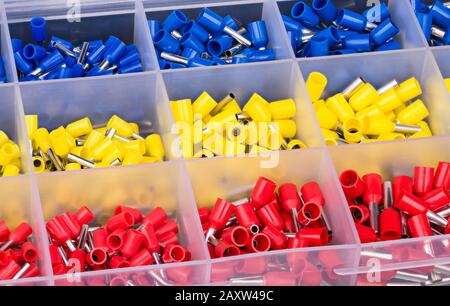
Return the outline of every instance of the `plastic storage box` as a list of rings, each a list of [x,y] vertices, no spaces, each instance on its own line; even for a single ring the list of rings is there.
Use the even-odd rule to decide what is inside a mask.
[[[22,149],[23,175],[0,179],[0,217],[14,225],[18,216],[24,216],[31,223],[40,253],[41,277],[0,282],[0,285],[123,285],[130,284],[153,285],[155,280],[166,285],[228,285],[232,277],[263,276],[268,272],[281,271],[278,284],[287,284],[296,278],[296,285],[347,285],[368,284],[364,277],[372,268],[374,258],[381,271],[394,273],[399,270],[431,269],[436,265],[450,265],[450,235],[368,244],[360,244],[348,206],[338,180],[338,172],[351,167],[361,172],[377,171],[384,175],[411,174],[415,165],[435,166],[439,160],[450,161],[450,99],[442,77],[450,76],[447,58],[450,54],[450,47],[430,48],[424,38],[408,0],[388,1],[391,12],[401,31],[398,38],[403,50],[297,60],[291,49],[281,17],[294,2],[269,0],[229,1],[181,0],[115,1],[81,0],[80,14],[81,22],[68,23],[66,1],[5,1],[0,6],[1,52],[4,59],[9,83],[0,85],[0,128],[6,130]],[[160,133],[168,152],[177,137],[168,100],[198,96],[204,89],[219,97],[233,91],[239,101],[245,101],[254,90],[268,98],[293,97],[299,110],[296,119],[299,137],[311,148],[291,151],[275,152],[261,156],[246,156],[193,160],[184,160],[176,154],[168,154],[166,161],[160,163],[69,172],[34,174],[23,114],[38,113],[41,125],[52,128],[83,116],[89,116],[94,124],[101,123],[114,113]],[[193,260],[189,262],[80,273],[75,279],[52,275],[45,224],[50,216],[88,203],[99,215],[119,204],[131,204],[147,209],[160,204],[175,216],[180,227],[180,239],[192,252]],[[331,246],[269,252],[217,259],[210,259],[196,207],[212,206],[217,197],[237,197],[247,192],[261,174],[280,182],[292,181],[298,184],[314,179],[322,186],[326,202],[325,209],[333,230],[333,241]],[[401,79],[416,75],[424,90],[424,100],[430,108],[430,123],[435,136],[431,138],[331,147],[326,147],[303,81],[311,71],[321,71],[329,76],[329,90],[339,89],[358,75],[368,76],[375,84],[394,77]],[[277,54],[277,61],[236,65],[160,71],[146,20],[150,17],[164,16],[173,9],[182,9],[192,13],[206,6],[231,13],[244,21],[261,17],[267,22],[271,43]],[[136,44],[142,57],[145,72],[125,75],[19,83],[12,54],[11,37],[25,37],[29,19],[35,16],[47,18],[49,32],[80,41],[114,34],[127,42]],[[296,263],[294,272],[285,267],[292,262]],[[356,1],[357,6],[362,9],[367,1]],[[157,279],[160,271],[167,276],[166,280]],[[274,163],[274,168],[260,167],[266,163]],[[339,1],[340,7],[355,1]]]

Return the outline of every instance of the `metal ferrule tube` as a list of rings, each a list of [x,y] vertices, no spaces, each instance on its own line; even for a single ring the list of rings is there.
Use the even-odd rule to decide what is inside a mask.
[[[247,121],[251,120],[251,118],[247,113],[243,112],[239,113],[236,114],[236,119],[239,120],[247,120]]]
[[[115,135],[116,134],[116,130],[115,128],[111,128],[107,130],[105,134],[105,137],[112,139]]]
[[[223,29],[224,32],[232,37],[240,43],[248,47],[249,47],[252,45],[251,41],[246,38],[238,32],[227,26]]]
[[[10,247],[12,245],[13,241],[14,240],[9,240],[0,247],[0,251],[4,251]]]
[[[383,198],[383,203],[384,209],[392,208],[393,204],[392,193],[392,183],[389,181],[385,181],[383,184],[384,195]]]
[[[343,96],[347,99],[348,99],[358,90],[367,82],[361,77],[358,77],[353,81],[341,92]]]
[[[440,274],[450,275],[450,266],[446,265],[437,265],[434,267],[434,271]]]
[[[53,164],[57,170],[58,171],[63,171],[65,170],[60,159],[59,158],[53,151],[54,150],[50,148],[47,153]]]
[[[375,233],[379,234],[380,230],[379,221],[379,212],[378,205],[375,203],[369,203],[370,217],[370,224]]]
[[[245,47],[243,44],[239,43],[238,43],[225,51],[224,54],[227,58],[230,58],[237,54],[241,52]]]
[[[210,113],[211,116],[213,116],[219,113],[228,103],[232,101],[235,97],[233,93],[230,93],[220,101]]]
[[[148,274],[155,279],[158,284],[159,282],[159,285],[168,286],[172,286],[173,284],[172,282],[163,278],[154,271],[149,271]]]
[[[110,164],[110,166],[118,166],[123,162],[119,159],[117,158],[113,160]]]
[[[441,217],[444,218],[446,218],[450,217],[450,206],[448,206],[448,207],[436,213]]]
[[[375,250],[377,251],[371,250],[365,250],[360,252],[361,256],[379,259],[382,260],[392,260],[393,258],[392,252],[391,254],[390,252],[383,250]]]
[[[206,233],[205,238],[205,242],[207,243],[211,243],[213,246],[217,245],[218,241],[217,240],[214,236],[215,232],[215,230],[211,228],[209,228]]]
[[[292,208],[291,211],[292,218],[295,228],[296,232],[300,231],[299,230],[299,224],[298,219],[297,212],[296,208]]]
[[[175,30],[174,29],[171,33],[172,37],[178,40],[179,40],[183,37],[181,33]]]
[[[71,240],[67,240],[65,243],[67,247],[68,247],[71,252],[75,251],[76,249],[75,245],[73,243]]]
[[[99,65],[99,69],[102,71],[103,71],[111,64],[107,61],[109,60],[104,59]]]
[[[394,132],[409,134],[414,134],[422,131],[422,128],[418,126],[409,125],[399,124],[395,124]]]
[[[249,198],[244,198],[237,200],[232,202],[232,203],[234,206],[238,206],[249,202]]]
[[[422,274],[410,271],[397,271],[395,278],[407,281],[421,283],[426,281],[430,279],[429,278],[427,274]]]
[[[82,227],[78,242],[77,247],[77,249],[83,249],[86,244],[87,239],[88,237],[89,225],[85,224]]]
[[[246,278],[231,278],[230,280],[230,284],[233,285],[251,286],[252,285],[257,286],[261,285],[261,286],[265,284],[265,282],[263,278],[261,277],[250,277]]]
[[[69,153],[67,157],[69,161],[75,162],[87,168],[95,168],[95,163],[85,159],[81,157],[71,153]]]
[[[367,22],[366,27],[366,31],[371,31],[377,28],[378,27],[375,23],[369,22]]]
[[[59,42],[55,41],[52,41],[51,43],[52,47],[56,48],[57,49],[67,55],[75,58],[76,57],[76,53],[69,49],[65,46]]]
[[[77,61],[78,64],[80,64],[84,65],[86,56],[88,51],[89,46],[89,42],[83,42],[83,44],[79,55]]]
[[[178,55],[172,54],[165,52],[161,52],[160,57],[165,60],[172,62],[181,64],[186,65],[188,65],[188,59],[184,57]]]
[[[86,138],[79,138],[77,139],[76,140],[76,146],[83,146],[85,144],[86,140]]]
[[[413,282],[401,279],[396,278],[389,280],[386,284],[386,286],[391,287],[414,287],[421,286],[421,283],[419,282]]]
[[[28,270],[30,267],[30,263],[26,262],[28,263],[25,263],[19,271],[13,276],[12,280],[16,280],[21,278]]]
[[[302,35],[302,43],[306,43],[310,41],[314,36],[316,34],[312,33],[310,34]]]
[[[130,142],[133,140],[119,135],[118,134],[114,134],[114,138],[115,138],[124,142]]]
[[[436,27],[437,26],[433,26],[431,29],[431,35],[437,38],[442,39],[443,39],[445,35],[445,31],[441,29]]]
[[[134,133],[133,132],[132,137],[135,139],[140,140],[144,140],[144,138],[138,134]]]
[[[321,218],[328,232],[328,235],[331,236],[333,232],[332,229],[332,228],[326,213],[325,214],[325,210],[322,210]]]
[[[392,80],[378,89],[377,90],[378,94],[380,95],[384,93],[393,88],[395,88],[399,86],[398,81],[394,79]]]
[[[68,259],[67,255],[64,250],[63,247],[58,247],[58,250],[61,256],[63,262],[65,266],[66,266],[70,265],[68,263]]]
[[[401,219],[402,236],[401,236],[403,239],[408,238],[409,238],[408,227],[408,217],[405,213],[401,212],[400,211]]]
[[[430,222],[442,228],[446,228],[448,224],[448,221],[444,218],[437,214],[431,211],[428,211],[426,214]]]

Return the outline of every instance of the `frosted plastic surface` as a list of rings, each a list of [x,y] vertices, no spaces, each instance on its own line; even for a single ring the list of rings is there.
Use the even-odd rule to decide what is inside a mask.
[[[382,263],[382,270],[390,271],[450,263],[449,236],[406,240],[362,245],[358,238],[343,194],[339,187],[338,173],[344,169],[353,168],[361,172],[378,171],[387,176],[410,172],[415,164],[436,165],[439,160],[450,160],[450,103],[443,79],[450,76],[449,47],[430,48],[424,39],[407,0],[388,1],[392,16],[402,31],[398,38],[403,50],[313,59],[296,59],[289,45],[280,14],[286,14],[294,1],[257,0],[243,1],[170,0],[118,1],[81,0],[81,23],[66,22],[67,7],[65,1],[6,1],[0,7],[0,50],[4,60],[9,84],[0,85],[0,127],[19,143],[22,150],[23,173],[20,177],[0,178],[0,217],[15,225],[19,218],[27,219],[32,225],[41,256],[38,262],[44,276],[0,284],[49,285],[77,285],[81,284],[122,285],[134,283],[154,286],[154,273],[162,273],[174,284],[229,284],[231,277],[250,276],[242,270],[249,265],[261,267],[256,276],[277,269],[287,269],[287,258],[296,258],[300,266],[297,285],[323,284],[356,285],[360,275],[367,272],[367,251],[387,251],[398,254],[409,252],[416,254],[400,262],[397,257]],[[127,203],[146,210],[161,204],[174,214],[179,224],[181,241],[193,252],[193,262],[81,273],[80,282],[70,282],[66,277],[52,275],[44,222],[54,214],[67,210],[73,210],[84,204],[90,206],[100,218],[107,218],[113,206]],[[217,196],[232,198],[246,194],[261,174],[280,182],[294,181],[299,185],[313,179],[321,183],[327,203],[326,210],[333,228],[333,244],[327,247],[277,251],[231,258],[211,259],[207,250],[196,207],[212,206]],[[256,157],[218,158],[207,160],[184,160],[171,153],[170,147],[177,136],[171,133],[173,118],[169,105],[170,100],[198,96],[205,89],[217,99],[233,91],[242,105],[255,90],[270,100],[292,97],[296,101],[298,134],[311,148]],[[405,79],[415,75],[424,87],[424,99],[431,111],[430,123],[437,136],[430,138],[329,148],[325,146],[303,82],[311,71],[323,71],[329,78],[328,94],[339,91],[356,76],[363,76],[378,86],[390,78]],[[100,126],[113,114],[138,123],[144,133],[157,132],[161,134],[168,153],[167,160],[161,163],[60,173],[35,174],[33,170],[23,114],[39,113],[40,126],[54,128],[87,115]],[[172,9],[183,9],[192,18],[203,6],[209,6],[223,14],[228,13],[245,22],[262,18],[267,24],[272,48],[276,49],[277,61],[216,67],[160,71],[146,21],[148,17],[163,19]],[[104,38],[113,33],[128,43],[136,44],[142,56],[145,72],[136,74],[23,83],[18,83],[10,40],[12,36],[31,40],[27,20],[37,14],[49,19],[49,32],[80,42],[86,39]],[[278,165],[270,170],[259,166],[269,158],[278,159]],[[365,1],[338,1],[342,7],[354,2],[358,11],[363,11]]]

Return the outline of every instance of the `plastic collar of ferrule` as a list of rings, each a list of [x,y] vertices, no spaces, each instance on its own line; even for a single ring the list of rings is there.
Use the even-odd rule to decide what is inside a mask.
[[[334,130],[337,128],[338,124],[338,118],[333,111],[330,110],[326,105],[324,101],[321,100],[316,102],[313,105],[314,111],[315,109],[316,116],[319,122],[320,127],[326,129],[330,130]]]
[[[353,96],[349,99],[349,103],[352,108],[356,112],[360,111],[369,106],[373,104],[379,96],[377,91],[371,84],[367,83],[366,82],[360,89],[355,92]]]
[[[414,77],[411,78],[403,82],[395,89],[397,94],[397,95],[402,102],[406,102],[415,98],[422,94],[422,90],[418,80]]]
[[[384,116],[366,116],[363,120],[363,133],[369,135],[380,135],[385,133],[389,133],[393,131],[395,127],[395,124],[389,120],[389,119]]]
[[[195,116],[196,116],[200,115],[202,120],[203,119],[217,106],[217,102],[205,91],[193,102],[192,107],[192,111],[194,115]]]
[[[249,116],[256,122],[270,122],[272,118],[271,117],[271,113],[269,107],[269,103],[257,93],[254,93],[245,106],[244,105],[243,111],[248,113]]]
[[[340,122],[344,122],[345,120],[349,118],[353,118],[355,115],[355,113],[342,94],[336,94],[335,96],[328,98],[326,102],[326,106],[337,116]]]
[[[343,127],[344,137],[347,142],[352,143],[356,143],[360,142],[363,137],[363,121],[355,117],[354,118],[350,118],[345,120],[343,123]]]
[[[422,100],[419,99],[414,102],[406,107],[404,110],[400,111],[397,117],[398,121],[403,124],[412,125],[414,125],[426,118],[430,114],[428,109],[425,105]]]

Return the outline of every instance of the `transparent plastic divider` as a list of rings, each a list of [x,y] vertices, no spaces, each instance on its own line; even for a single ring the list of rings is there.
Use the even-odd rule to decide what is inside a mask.
[[[16,23],[19,22],[27,22],[32,18],[36,16],[52,19],[65,19],[69,16],[74,18],[101,15],[112,15],[128,13],[133,13],[135,5],[135,0],[111,0],[107,1],[97,0],[80,0],[74,3],[60,0],[40,0],[38,1],[26,1],[19,3],[5,3],[5,7],[9,23],[10,22]]]
[[[444,82],[444,87],[447,92],[447,100],[449,103],[445,104],[444,100],[440,105],[440,109],[443,114],[449,114],[450,111],[450,94],[444,80],[450,78],[450,64],[448,60],[448,54],[450,54],[450,46],[445,46],[441,47],[438,47],[430,49],[433,55],[434,61],[435,61],[440,72],[441,72],[442,78],[441,82]],[[448,115],[447,116],[447,126],[443,125],[442,124],[442,128],[450,134],[450,119]]]
[[[1,54],[3,61],[5,69],[6,75],[6,82],[18,82],[16,71],[16,67],[12,47],[6,15],[5,9],[3,3],[0,3],[1,9],[0,15],[1,23]]]
[[[297,137],[311,147],[324,145],[319,127],[314,117],[314,113],[305,88],[303,80],[294,62],[290,60],[284,60],[275,62],[255,63],[244,65],[220,66],[209,68],[187,69],[181,69],[173,71],[163,71],[162,74],[170,100],[174,100],[190,98],[194,101],[203,91],[207,91],[218,102],[229,93],[233,93],[242,108],[254,92],[258,93],[268,101],[274,101],[282,99],[293,98],[297,106],[297,114],[294,119],[297,124]],[[186,80],[189,80],[189,86],[186,86]]]
[[[300,186],[309,181],[317,181],[321,187],[326,202],[324,209],[333,230],[333,240],[330,246],[292,250],[283,250],[216,259],[212,259],[211,283],[220,285],[229,284],[232,277],[243,277],[252,275],[261,276],[273,269],[287,272],[284,276],[288,279],[298,277],[304,271],[304,278],[296,280],[310,285],[320,279],[321,272],[324,272],[323,279],[339,285],[351,284],[352,278],[339,278],[334,274],[333,269],[337,267],[354,267],[356,256],[355,247],[358,241],[351,224],[352,220],[340,194],[326,148],[315,148],[308,150],[284,151],[268,156],[255,156],[231,158],[227,157],[213,159],[193,160],[186,161],[196,201],[198,207],[212,207],[218,197],[232,201],[248,196],[259,176],[263,176],[275,181],[279,186],[284,183],[293,182]],[[294,267],[287,265],[286,260],[290,261]]]
[[[444,135],[448,133],[447,129],[449,117],[446,112],[442,113],[442,110],[447,108],[449,102],[444,83],[430,53],[425,49],[409,50],[356,55],[350,56],[343,56],[328,58],[321,58],[305,60],[298,60],[299,65],[305,79],[308,77],[311,72],[318,71],[325,74],[328,78],[328,85],[322,97],[328,97],[341,91],[351,82],[357,77],[361,76],[377,88],[393,79],[401,82],[415,76],[421,85],[423,92],[421,99],[429,107],[430,115],[427,121],[429,122],[434,135]]]
[[[246,1],[234,1],[216,2],[218,1],[205,2],[189,5],[184,3],[173,7],[153,7],[151,2],[144,2],[144,6],[146,10],[147,19],[155,19],[161,22],[169,15],[172,10],[182,10],[189,19],[196,19],[202,8],[209,7],[222,16],[230,15],[239,23],[245,27],[248,23],[260,20],[265,20],[269,38],[268,49],[274,49],[276,57],[276,59],[288,59],[292,57],[289,51],[289,46],[283,34],[284,29],[281,26],[277,11],[271,0],[248,0]]]
[[[391,13],[391,17],[393,22],[399,27],[400,31],[398,35],[399,41],[403,48],[421,48],[419,47],[427,48],[428,44],[425,39],[421,29],[417,21],[414,11],[411,9],[410,0],[390,0],[388,4],[389,9]]]
[[[9,285],[24,285],[28,286],[51,285],[51,273],[49,269],[48,243],[43,224],[42,214],[40,208],[39,198],[34,180],[31,175],[22,175],[24,176],[1,178],[0,196],[2,199],[2,204],[0,207],[0,220],[5,221],[11,230],[23,222],[29,223],[33,230],[32,236],[32,241],[38,250],[39,257],[36,263],[41,271],[41,277],[23,278],[16,280],[8,280],[0,281],[0,286]]]
[[[135,24],[134,34],[135,36],[134,40],[137,47],[140,53],[144,66],[144,70],[148,71],[151,70],[159,70],[159,66],[156,54],[148,27],[147,19],[145,15],[144,8],[141,1],[137,0],[135,4],[136,5]]]
[[[168,103],[162,103],[167,100],[161,76],[154,72],[146,72],[141,74],[131,75],[125,75],[119,78],[101,77],[93,79],[74,79],[62,81],[32,82],[20,85],[25,114],[39,114],[40,127],[45,127],[50,130],[87,116],[96,127],[105,125],[110,117],[115,114],[130,122],[139,123],[141,135],[147,135],[154,132],[161,134],[167,151],[166,159],[174,158],[170,146],[173,142],[173,135],[171,131],[173,121]]]
[[[338,175],[346,169],[354,169],[361,175],[374,172],[380,174],[386,180],[392,180],[393,176],[402,175],[413,176],[415,166],[421,166],[436,167],[439,161],[450,161],[450,136],[438,136],[430,138],[416,139],[405,141],[396,141],[372,143],[363,146],[352,145],[329,148]],[[413,267],[417,261],[430,265],[437,259],[450,257],[450,235],[440,235],[442,236],[417,238],[392,241],[385,241],[361,245],[362,256],[358,268],[345,270],[347,274],[365,272],[368,268],[367,261],[376,258],[376,254],[387,253],[393,256],[380,261],[380,270],[393,270],[400,262]]]
[[[20,173],[24,174],[30,173],[31,162],[28,138],[25,125],[22,106],[20,100],[20,94],[17,87],[14,85],[10,84],[5,86],[0,86],[0,95],[2,98],[0,105],[0,128],[9,138],[11,140],[19,146],[20,152]]]
[[[167,8],[168,7],[172,7],[182,5],[186,5],[205,4],[209,4],[210,0],[142,0],[144,4],[145,7],[152,7],[159,8],[163,7]],[[222,0],[221,3],[227,3],[240,2],[243,0]]]
[[[73,213],[83,205],[88,206],[94,214],[98,223],[103,224],[113,215],[114,209],[117,205],[126,205],[138,208],[145,214],[155,207],[160,206],[166,210],[170,218],[176,218],[179,228],[179,242],[192,252],[192,262],[187,262],[176,264],[170,264],[90,272],[83,272],[77,275],[79,281],[62,276],[55,276],[55,285],[72,285],[89,284],[90,276],[108,277],[116,275],[127,280],[131,280],[142,271],[155,270],[161,270],[169,280],[175,284],[198,284],[207,282],[207,276],[205,262],[208,258],[203,242],[202,230],[197,220],[197,214],[183,166],[179,160],[170,162],[117,168],[107,168],[86,172],[82,171],[58,173],[50,176],[41,176],[37,177],[45,221],[58,214],[68,211]],[[106,282],[102,285],[111,284]]]
[[[446,135],[450,134],[450,96],[447,88],[444,82],[442,75],[430,49],[429,49],[426,56],[426,63],[424,69],[424,75],[428,75],[429,77],[425,84],[424,92],[426,91],[424,99],[433,101],[433,103],[429,103],[431,128],[440,135]]]

